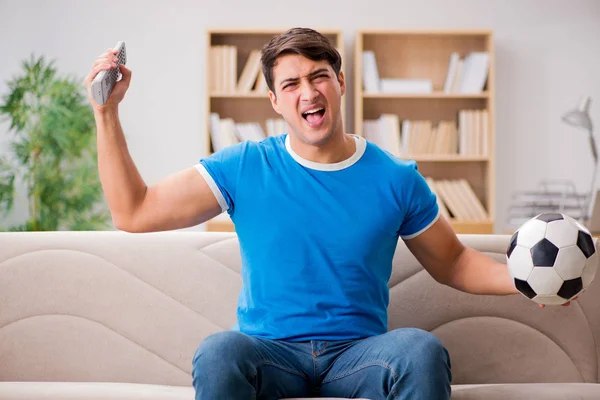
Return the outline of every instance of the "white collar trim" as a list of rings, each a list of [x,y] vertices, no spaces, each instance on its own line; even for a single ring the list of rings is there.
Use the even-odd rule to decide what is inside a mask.
[[[364,138],[354,134],[349,134],[356,140],[356,151],[348,159],[335,163],[320,163],[308,160],[303,158],[293,151],[291,147],[289,133],[285,140],[285,146],[289,153],[296,162],[308,168],[324,171],[338,171],[349,167],[356,163],[363,155],[366,149],[366,141]]]

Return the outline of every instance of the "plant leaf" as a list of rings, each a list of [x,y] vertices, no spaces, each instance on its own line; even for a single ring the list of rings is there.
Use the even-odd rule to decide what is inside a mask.
[[[8,82],[9,93],[3,97],[3,102],[0,106],[0,115],[9,120],[15,139],[9,144],[17,166],[11,169],[12,173],[0,174],[0,204],[6,208],[14,202],[13,189],[16,171],[22,169],[21,175],[26,186],[32,213],[30,220],[14,229],[37,230],[86,229],[107,228],[110,217],[102,196],[102,191],[96,165],[95,126],[94,117],[81,78],[59,78],[53,61],[47,62],[45,58],[32,55],[29,60],[22,61],[22,73]]]

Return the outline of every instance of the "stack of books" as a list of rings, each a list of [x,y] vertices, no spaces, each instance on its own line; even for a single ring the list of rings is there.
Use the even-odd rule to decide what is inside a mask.
[[[453,52],[450,57],[448,68],[444,85],[440,90],[446,93],[475,94],[480,93],[484,90],[488,75],[490,61],[488,52],[471,52],[461,58],[458,52]],[[377,65],[376,56],[373,51],[365,50],[362,55],[363,69],[363,88],[366,93],[381,93],[414,94],[432,93],[434,89],[431,77],[410,78],[400,77],[381,77]]]

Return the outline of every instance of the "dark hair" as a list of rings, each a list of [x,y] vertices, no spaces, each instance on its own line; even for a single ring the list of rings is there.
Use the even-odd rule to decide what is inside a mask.
[[[281,55],[288,54],[296,54],[301,55],[311,60],[316,61],[327,60],[332,67],[336,75],[339,76],[342,61],[339,53],[335,47],[324,35],[310,28],[293,28],[273,38],[263,46],[261,53],[261,58],[262,70],[268,86],[271,91],[275,92],[273,78],[273,70],[277,60]]]

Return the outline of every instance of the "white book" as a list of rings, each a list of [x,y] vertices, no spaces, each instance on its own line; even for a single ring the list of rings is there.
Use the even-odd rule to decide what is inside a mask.
[[[400,157],[402,153],[400,135],[400,125],[398,116],[395,114],[382,114],[378,120],[378,140],[382,143],[382,147],[394,155]]]
[[[375,144],[383,148],[384,144],[381,142],[379,134],[379,120],[363,120],[363,135],[366,140]]]
[[[211,87],[214,92],[220,92],[224,91],[223,65],[224,65],[222,46],[211,46],[211,54],[212,60],[211,64],[212,68],[211,79]]]
[[[237,132],[237,136],[240,141],[251,141],[260,142],[265,138],[262,129],[258,123],[250,122],[244,123],[237,123],[235,124]]]
[[[466,110],[459,110],[458,115],[458,154],[462,156],[468,155],[467,143],[467,121]]]
[[[372,126],[373,120],[369,120],[365,119],[363,121],[363,137],[368,141],[373,141],[371,140],[372,136]]]
[[[446,78],[443,91],[446,93],[451,93],[453,84],[455,77],[456,72],[457,74],[457,68],[460,57],[458,52],[454,52],[450,55],[450,59]]]
[[[473,62],[473,58],[470,52],[462,61],[460,75],[458,78],[457,86],[455,88],[455,92],[460,93],[464,93],[463,89],[467,80],[468,75],[470,74],[470,70]]]
[[[459,91],[460,83],[464,74],[464,68],[465,60],[463,59],[459,59],[457,63],[450,91],[452,93],[456,93]]]
[[[220,138],[222,142],[222,148],[223,148],[239,143],[238,137],[238,133],[235,125],[235,121],[231,118],[224,118],[220,120]]]
[[[220,45],[218,48],[218,64],[219,84],[218,82],[219,88],[219,92],[223,92],[223,93],[227,92],[227,75],[228,55],[227,57],[228,52],[226,46]]]
[[[406,119],[402,121],[401,138],[401,146],[403,155],[409,155],[411,147],[411,139],[412,141],[411,132],[412,124],[411,120]]]
[[[384,93],[433,93],[433,85],[431,80],[427,79],[411,79],[389,78],[382,78],[380,81],[380,91]]]
[[[237,46],[228,46],[229,59],[228,62],[228,80],[227,84],[228,92],[231,93],[235,92],[236,87],[237,83]]]
[[[251,128],[253,132],[253,134],[254,140],[259,142],[265,139],[267,137],[266,136],[261,126],[258,122],[252,122],[251,124]]]
[[[266,121],[267,135],[270,136],[276,136],[276,121],[273,119],[267,119]]]
[[[218,73],[219,69],[218,62],[218,50],[216,46],[211,46],[209,52],[210,58],[209,69],[210,67],[209,74],[209,89],[211,93],[218,92],[219,90],[219,78]]]
[[[488,111],[489,110],[486,109],[482,110],[482,133],[481,154],[484,156],[488,156],[488,149],[489,143],[488,145],[489,137],[489,116]]]
[[[267,131],[267,135],[270,136],[278,136],[286,132],[287,129],[285,121],[283,118],[278,118],[276,119],[267,119],[266,123]]]
[[[259,76],[261,67],[260,62],[260,50],[251,50],[251,51],[237,83],[237,88],[236,88],[238,92],[246,93],[251,91],[253,87]]]
[[[372,51],[365,50],[367,51],[363,51],[363,88],[366,93],[376,93],[380,91],[380,79],[378,70],[376,62],[375,53]]]
[[[488,76],[489,64],[489,53],[485,52],[472,52],[467,56],[468,62],[466,61],[468,65],[465,69],[463,78],[460,85],[459,92],[462,93],[480,93],[484,87]]]
[[[211,142],[213,147],[213,151],[216,152],[223,148],[222,143],[220,129],[220,119],[219,114],[213,112],[210,115],[210,128]]]
[[[451,218],[449,212],[441,198],[438,192],[438,187],[437,189],[436,181],[431,177],[429,176],[425,178],[425,179],[432,191],[436,195],[436,199],[440,212],[446,219],[450,219]]]
[[[268,92],[268,88],[267,84],[266,79],[262,71],[262,69],[260,69],[258,73],[256,84],[253,90],[258,93],[266,93]]]

